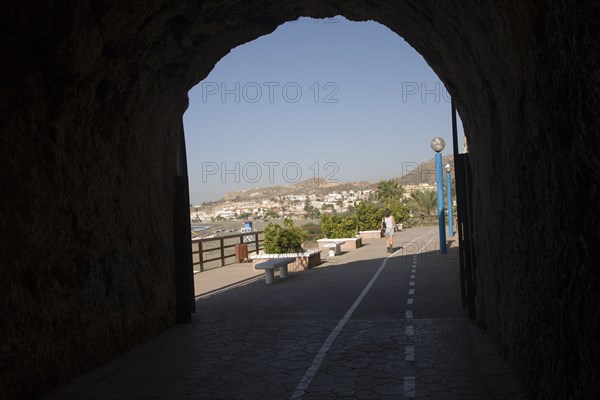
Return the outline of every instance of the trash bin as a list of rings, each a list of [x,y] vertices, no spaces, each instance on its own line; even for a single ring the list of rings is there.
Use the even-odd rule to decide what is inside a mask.
[[[235,247],[235,262],[238,263],[244,262],[248,257],[248,251],[247,244],[243,243],[245,244],[236,244]]]

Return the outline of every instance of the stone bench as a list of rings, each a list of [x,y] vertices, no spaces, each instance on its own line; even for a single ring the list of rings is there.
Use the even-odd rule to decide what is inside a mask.
[[[378,239],[382,237],[383,237],[380,230],[368,230],[364,231],[360,231],[359,234],[361,238],[366,240],[369,239]]]
[[[274,270],[279,268],[279,276],[281,280],[287,278],[288,268],[288,264],[289,264],[295,261],[295,258],[274,258],[254,264],[255,271],[260,269],[265,270],[265,280],[266,284],[271,284],[274,280]]]
[[[312,268],[321,264],[321,251],[317,249],[315,250],[308,250],[304,252],[294,253],[273,254],[265,253],[261,253],[249,256],[249,258],[253,260],[254,264],[261,262],[261,260],[288,258],[292,258],[295,260],[288,265],[288,271],[299,271]]]
[[[339,238],[333,239],[325,238],[316,240],[319,243],[333,243],[340,242],[340,251],[348,251],[356,249],[362,246],[362,237],[354,237],[352,238]]]
[[[323,248],[327,249],[329,257],[334,257],[335,255],[339,255],[341,252],[341,246],[345,243],[345,239],[320,239],[316,241],[323,244]]]

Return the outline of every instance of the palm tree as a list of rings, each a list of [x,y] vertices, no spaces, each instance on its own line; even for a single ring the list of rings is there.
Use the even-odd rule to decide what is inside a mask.
[[[403,187],[398,184],[398,182],[393,179],[387,180],[381,180],[377,185],[377,193],[378,199],[380,203],[384,204],[392,200],[398,200],[401,198],[404,191]]]
[[[411,197],[422,211],[426,213],[427,216],[431,216],[431,212],[437,205],[437,195],[436,191],[431,189],[425,190],[416,190],[411,193]]]

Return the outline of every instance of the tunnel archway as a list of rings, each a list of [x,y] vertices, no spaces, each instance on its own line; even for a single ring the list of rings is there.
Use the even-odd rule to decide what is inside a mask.
[[[592,364],[597,353],[599,273],[594,269],[592,249],[599,239],[597,207],[599,179],[587,173],[599,163],[595,151],[600,118],[596,115],[598,83],[585,81],[584,76],[593,76],[600,51],[591,30],[600,12],[584,1],[577,6],[556,0],[539,9],[533,1],[517,2],[353,1],[246,3],[239,1],[165,4],[155,1],[121,4],[108,1],[43,6],[32,11],[21,3],[8,11],[8,34],[3,37],[6,53],[2,110],[6,132],[1,152],[6,196],[1,201],[4,221],[2,250],[8,287],[2,294],[2,314],[14,316],[3,329],[2,360],[4,393],[33,395],[95,365],[174,324],[173,176],[177,174],[176,150],[181,118],[187,104],[186,93],[233,47],[273,31],[279,24],[305,16],[319,18],[342,15],[351,20],[375,20],[397,33],[418,50],[446,85],[463,119],[474,160],[474,243],[479,261],[480,316],[533,396],[544,398],[584,398],[592,396],[599,380]],[[553,246],[533,238],[555,237]],[[32,377],[44,381],[34,389],[30,384]],[[564,159],[583,161],[564,164]]]

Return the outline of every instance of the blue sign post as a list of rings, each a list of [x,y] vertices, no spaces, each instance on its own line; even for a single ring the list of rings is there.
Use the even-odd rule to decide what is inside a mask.
[[[440,250],[441,254],[447,254],[446,242],[445,227],[444,201],[442,167],[442,156],[441,152],[445,146],[445,142],[441,137],[436,137],[431,142],[431,148],[435,151],[436,177],[438,212],[439,237],[440,243]]]

